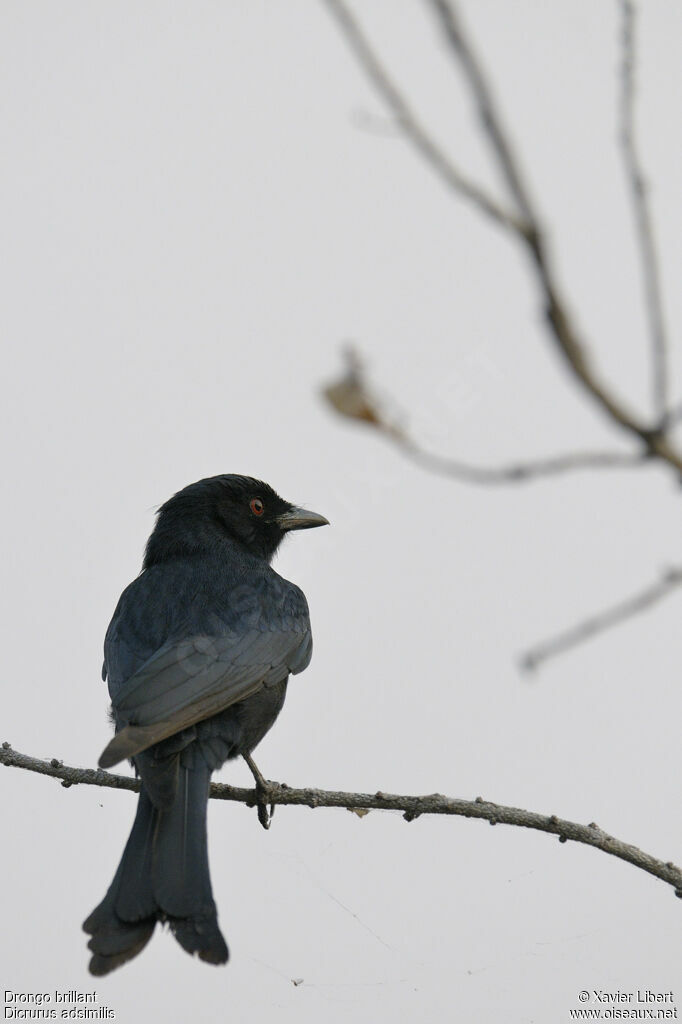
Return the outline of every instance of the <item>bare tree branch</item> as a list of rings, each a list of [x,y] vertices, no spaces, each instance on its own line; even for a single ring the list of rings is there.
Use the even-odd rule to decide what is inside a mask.
[[[381,95],[405,134],[441,178],[453,189],[472,202],[485,214],[506,228],[522,232],[523,226],[513,212],[505,210],[495,199],[487,195],[482,188],[467,178],[457,167],[427,131],[385,69],[343,0],[326,0],[327,7],[336,19],[356,57]]]
[[[577,470],[590,469],[628,469],[642,465],[650,459],[647,454],[633,454],[605,451],[580,451],[564,453],[535,460],[488,467],[461,462],[423,449],[415,440],[407,436],[392,436],[392,440],[406,455],[422,467],[435,473],[476,485],[498,485],[530,482],[540,477],[546,478]]]
[[[667,342],[660,277],[654,231],[648,200],[647,186],[636,147],[634,110],[635,94],[635,9],[632,0],[620,0],[622,19],[622,54],[620,108],[620,136],[624,164],[637,231],[653,360],[653,392],[655,413],[662,428],[667,425],[668,389]]]
[[[492,825],[507,824],[557,835],[562,843],[570,840],[588,845],[628,862],[672,886],[676,896],[682,898],[682,871],[672,862],[663,862],[635,847],[609,835],[593,823],[586,825],[486,801],[479,797],[472,801],[447,797],[437,793],[421,796],[410,796],[387,794],[379,791],[372,794],[322,790],[314,788],[295,789],[279,783],[267,782],[267,802],[272,804],[306,806],[311,808],[337,807],[356,812],[375,809],[400,811],[408,822],[426,814],[452,815],[486,820]],[[0,763],[61,779],[64,786],[85,784],[138,791],[140,786],[139,780],[111,774],[105,771],[70,767],[57,760],[43,761],[15,751],[5,741],[0,749]],[[258,803],[257,791],[212,783],[211,798],[240,802],[252,807]]]
[[[453,0],[424,0],[434,12],[446,42],[464,74],[496,162],[520,216],[499,221],[522,242],[528,252],[545,309],[551,336],[572,377],[616,426],[642,444],[644,453],[574,452],[527,463],[485,468],[426,452],[406,431],[387,420],[367,389],[358,367],[324,392],[327,399],[340,413],[370,423],[409,457],[427,469],[471,483],[493,484],[523,481],[581,468],[623,467],[642,464],[646,457],[668,464],[682,478],[682,457],[669,432],[682,415],[682,405],[668,412],[667,345],[655,243],[646,190],[634,140],[634,15],[632,0],[620,0],[623,18],[623,55],[621,75],[621,140],[638,232],[653,353],[655,416],[651,422],[630,410],[596,372],[562,296],[546,246],[540,218],[525,181],[485,73],[463,29]],[[671,570],[654,586],[524,653],[522,667],[532,669],[551,657],[645,610],[679,585],[679,570]],[[361,64],[389,105],[399,109],[405,102],[376,56],[344,0],[327,0]],[[428,156],[419,140],[423,130],[410,110],[408,137]],[[471,198],[471,188],[463,189],[455,180],[454,189],[466,198]]]
[[[652,456],[666,462],[682,475],[682,456],[675,450],[660,423],[649,425],[631,412],[598,377],[568,313],[551,266],[538,215],[525,184],[500,114],[496,107],[482,67],[465,36],[453,3],[446,0],[428,0],[440,20],[444,33],[468,80],[472,94],[477,105],[482,126],[490,141],[500,169],[528,224],[528,228],[521,234],[532,258],[538,282],[544,297],[547,318],[559,350],[572,374],[615,424],[638,437],[644,442]]]
[[[377,430],[406,456],[426,470],[471,484],[485,486],[523,483],[542,477],[554,476],[576,470],[613,468],[628,469],[642,465],[650,460],[648,452],[631,453],[612,451],[576,451],[538,459],[491,467],[477,465],[430,452],[408,433],[404,424],[406,419],[405,412],[395,410],[389,415],[385,407],[368,385],[362,359],[354,349],[348,347],[345,352],[346,368],[344,376],[323,388],[323,395],[335,411],[348,418],[358,420]]]
[[[445,0],[429,0],[441,22],[447,40],[455,53],[467,79],[477,106],[483,130],[491,144],[501,170],[511,193],[522,214],[528,228],[532,231],[537,219],[515,155],[497,110],[491,89],[483,71],[482,65],[475,56],[470,43],[465,39],[455,8]]]
[[[633,596],[587,619],[526,651],[520,658],[520,664],[523,669],[529,671],[535,670],[544,662],[622,623],[648,609],[666,597],[682,585],[682,568],[670,568],[665,571],[659,580],[645,588]]]
[[[470,199],[523,241],[529,253],[543,300],[550,329],[558,350],[574,378],[616,425],[642,442],[650,456],[669,465],[682,477],[682,458],[659,423],[649,424],[631,412],[598,376],[569,315],[552,269],[538,216],[523,178],[482,68],[465,36],[454,5],[446,0],[428,0],[441,24],[445,37],[467,78],[485,132],[490,141],[500,169],[512,195],[520,208],[521,220],[487,208],[487,201],[482,202],[479,188],[467,181],[463,187],[458,172],[451,181],[454,190]],[[386,102],[400,118],[406,102],[378,60],[370,44],[344,0],[326,0],[354,53]],[[433,165],[432,148],[441,153],[408,107],[406,129],[409,138]]]

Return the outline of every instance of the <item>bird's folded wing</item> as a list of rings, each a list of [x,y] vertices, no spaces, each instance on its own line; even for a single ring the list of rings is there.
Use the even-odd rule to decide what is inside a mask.
[[[263,684],[284,680],[292,669],[296,671],[300,657],[299,648],[307,646],[308,628],[297,630],[251,630],[240,634],[231,632],[218,636],[198,636],[164,645],[115,693],[114,705],[117,719],[128,723],[115,736],[105,749],[99,761],[100,767],[107,768],[134,755],[175,733],[219,712],[257,692]]]

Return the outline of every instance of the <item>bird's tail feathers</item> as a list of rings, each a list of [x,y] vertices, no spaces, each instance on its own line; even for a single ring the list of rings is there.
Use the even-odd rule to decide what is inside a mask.
[[[206,818],[210,772],[208,768],[187,768],[180,766],[175,798],[167,810],[154,807],[144,786],[141,791],[135,821],[115,877],[104,899],[85,921],[82,928],[92,936],[88,944],[93,954],[90,964],[91,974],[104,975],[138,954],[150,939],[157,921],[167,922],[176,939],[186,951],[214,964],[227,962],[229,953],[217,921],[217,913],[212,894],[208,863]]]
[[[134,823],[116,874],[104,898],[83,924],[83,929],[92,936],[88,945],[93,954],[89,966],[90,973],[97,976],[105,975],[138,954],[151,938],[157,919],[157,908],[151,892],[150,877],[150,864],[153,839],[155,810],[144,788],[140,794]]]

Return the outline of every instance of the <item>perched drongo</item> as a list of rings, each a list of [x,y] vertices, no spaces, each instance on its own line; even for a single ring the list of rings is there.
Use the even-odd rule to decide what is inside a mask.
[[[141,574],[123,591],[105,637],[103,677],[108,682],[116,733],[98,761],[103,769],[130,758],[142,782],[135,820],[117,872],[105,897],[83,924],[89,939],[91,974],[104,975],[138,954],[150,939],[157,921],[167,923],[182,948],[212,964],[226,963],[229,951],[218,925],[208,866],[206,819],[211,774],[230,758],[248,756],[272,726],[283,705],[289,674],[301,672],[310,663],[312,644],[308,607],[303,591],[273,571],[270,562],[286,532],[327,524],[325,517],[289,504],[262,481],[238,475],[222,475],[194,482],[163,504],[146,548]]]

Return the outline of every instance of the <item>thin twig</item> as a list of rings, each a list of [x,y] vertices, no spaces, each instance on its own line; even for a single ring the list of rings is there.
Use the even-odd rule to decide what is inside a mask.
[[[487,467],[462,462],[424,450],[414,439],[404,435],[392,435],[391,440],[410,458],[424,468],[438,474],[476,485],[497,485],[523,483],[584,469],[628,469],[645,464],[650,459],[647,454],[636,454],[605,451],[576,451],[530,461]]]
[[[606,833],[594,823],[584,825],[522,809],[492,803],[479,797],[472,801],[447,797],[437,793],[421,796],[394,795],[379,791],[372,794],[322,790],[315,788],[294,789],[284,784],[267,782],[267,802],[271,804],[306,806],[310,808],[337,807],[353,811],[374,809],[400,811],[408,822],[426,814],[450,815],[487,820],[491,825],[506,824],[557,835],[562,843],[570,840],[588,845],[628,862],[671,885],[678,897],[682,898],[682,871],[672,862],[664,862]],[[63,765],[59,760],[43,761],[13,750],[7,742],[0,749],[0,763],[61,779],[63,785],[70,786],[79,783],[139,791],[139,780],[111,774],[102,770],[80,769]],[[213,783],[210,794],[212,798],[240,802],[253,807],[258,801],[257,791]]]
[[[651,424],[635,415],[598,376],[569,314],[554,275],[541,228],[540,222],[482,68],[465,36],[454,5],[443,0],[428,0],[440,21],[445,38],[462,68],[467,79],[485,132],[490,141],[504,179],[519,208],[520,218],[502,213],[495,203],[492,208],[475,184],[461,178],[458,172],[448,178],[453,189],[473,202],[523,241],[531,257],[553,339],[570,372],[613,423],[643,442],[650,456],[673,467],[678,475],[682,476],[682,455],[674,446],[659,422]],[[404,126],[408,136],[433,167],[437,166],[440,149],[428,135],[379,61],[370,44],[344,0],[326,0],[358,60],[386,102],[398,117],[405,116]]]
[[[580,451],[499,466],[482,466],[427,451],[404,427],[407,418],[405,412],[399,409],[394,401],[378,397],[368,383],[362,358],[354,347],[346,346],[344,354],[346,365],[343,375],[323,388],[322,393],[330,406],[340,415],[360,422],[377,431],[405,455],[426,470],[469,484],[487,486],[523,483],[542,477],[550,477],[576,470],[613,468],[628,469],[645,464],[651,458],[646,450],[636,453],[609,451]]]
[[[336,19],[353,51],[405,134],[440,177],[453,189],[474,203],[482,212],[507,228],[519,231],[524,227],[513,212],[506,210],[493,198],[461,172],[428,132],[411,108],[407,100],[394,83],[356,22],[343,0],[326,0],[327,7]]]
[[[682,585],[682,568],[670,568],[663,573],[660,579],[629,598],[607,609],[588,618],[567,630],[539,644],[525,652],[519,659],[522,668],[529,671],[537,669],[540,665],[555,656],[590,639],[599,634],[616,626],[650,608]]]
[[[524,181],[500,113],[496,106],[483,69],[466,37],[453,3],[446,0],[428,0],[440,20],[445,37],[457,58],[468,81],[483,128],[490,141],[500,169],[528,224],[527,229],[520,233],[529,250],[544,299],[547,318],[559,350],[572,373],[608,416],[623,429],[637,436],[644,442],[652,456],[670,464],[682,476],[682,455],[674,449],[660,422],[650,425],[633,414],[598,377],[570,317],[556,281],[543,236],[539,217]]]
[[[638,237],[638,241],[652,349],[654,410],[661,427],[665,428],[668,406],[668,386],[667,341],[660,276],[654,230],[648,199],[648,191],[636,145],[634,112],[636,51],[635,46],[635,8],[631,0],[619,0],[622,16],[622,48],[620,114],[620,137],[624,165]]]
[[[506,182],[517,205],[529,227],[537,220],[516,158],[496,107],[492,92],[479,61],[475,56],[470,43],[465,38],[454,7],[443,0],[431,0],[442,25],[447,39],[455,53],[470,84],[484,132],[491,143]]]

